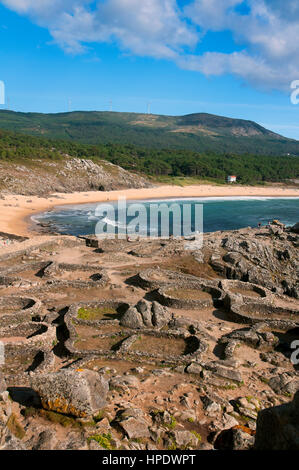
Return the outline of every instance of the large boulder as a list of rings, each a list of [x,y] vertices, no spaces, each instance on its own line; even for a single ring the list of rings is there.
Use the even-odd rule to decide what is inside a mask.
[[[146,299],[141,299],[137,304],[136,306],[137,310],[141,315],[143,323],[145,327],[152,327],[152,317],[153,317],[151,309],[151,304],[150,302],[145,300]]]
[[[139,329],[144,328],[144,324],[143,321],[141,314],[137,311],[137,309],[133,307],[130,307],[124,314],[121,319],[120,324],[123,326],[134,329]]]
[[[100,375],[96,372],[88,370],[79,370],[62,370],[56,373],[42,374],[35,374],[31,376],[31,387],[39,394],[41,401],[41,406],[45,409],[82,418],[95,415],[106,405],[106,397],[109,389],[108,382]]]
[[[171,319],[171,315],[168,309],[157,302],[153,302],[152,307],[153,320],[153,325],[158,328],[161,328],[168,324]]]
[[[122,317],[120,322],[122,326],[128,327],[133,329],[152,328],[160,329],[169,323],[172,317],[168,309],[157,302],[150,302],[143,299],[137,303],[135,307],[129,307]]]
[[[295,395],[293,401],[287,404],[265,409],[259,412],[257,422],[257,426],[255,444],[255,449],[260,450],[299,450],[299,390]]]

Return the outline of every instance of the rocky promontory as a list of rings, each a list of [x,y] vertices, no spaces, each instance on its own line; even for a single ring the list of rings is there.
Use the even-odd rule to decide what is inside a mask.
[[[65,155],[63,160],[53,161],[38,159],[17,163],[1,161],[0,166],[0,193],[4,194],[10,194],[44,196],[54,193],[67,193],[83,191],[107,191],[119,189],[134,188],[145,188],[153,186],[147,179],[139,175],[127,171],[122,168],[107,161],[101,160],[94,161],[86,159],[75,158]]]

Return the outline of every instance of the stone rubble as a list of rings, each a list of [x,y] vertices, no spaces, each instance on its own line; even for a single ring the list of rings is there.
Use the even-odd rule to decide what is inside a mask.
[[[286,229],[276,222],[267,228],[205,234],[203,253],[191,249],[192,241],[188,240],[188,255],[183,241],[95,241],[92,236],[81,239],[56,236],[47,243],[43,240],[33,243],[25,240],[16,242],[16,252],[9,246],[6,254],[0,257],[0,340],[5,344],[5,362],[0,367],[0,449],[13,450],[196,450],[298,449],[298,414],[299,370],[291,360],[299,322],[298,279],[298,252],[299,240],[296,227]]]

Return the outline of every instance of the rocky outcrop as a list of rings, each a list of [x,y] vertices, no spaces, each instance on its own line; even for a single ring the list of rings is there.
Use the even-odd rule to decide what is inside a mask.
[[[222,361],[218,360],[220,361],[212,361],[208,363],[205,364],[205,368],[210,371],[212,371],[215,375],[237,382],[241,383],[243,380],[242,374],[237,370],[237,365],[239,365],[232,360],[230,361]]]
[[[31,385],[34,391],[38,393],[40,397],[42,407],[47,410],[51,410],[60,413],[77,417],[85,417],[94,415],[106,405],[106,396],[108,392],[108,383],[103,377],[94,371],[76,369],[78,370],[62,370],[56,373],[44,374],[33,374],[31,378]]]
[[[143,299],[139,301],[135,307],[130,307],[124,314],[121,319],[120,324],[127,327],[134,329],[150,328],[154,328],[161,329],[170,322],[172,316],[166,307],[161,306],[158,302],[149,302]]]
[[[294,374],[294,373],[287,372],[283,372],[270,378],[269,382],[269,386],[272,388],[275,393],[280,394],[293,394],[299,391],[299,377]]]
[[[287,404],[265,409],[258,414],[256,435],[255,444],[255,449],[260,450],[299,450],[299,390],[295,396],[292,402]]]
[[[298,248],[299,244],[299,239],[295,229],[286,229],[276,224],[272,224],[267,228],[255,229],[249,228],[228,232],[217,232],[204,235],[204,241],[205,251],[209,257],[209,263],[216,272],[228,279],[236,279],[265,287],[271,291],[299,298],[299,252]]]
[[[34,195],[42,196],[57,192],[63,193],[77,191],[108,191],[118,189],[151,187],[152,184],[140,176],[129,172],[118,166],[114,165],[109,162],[100,160],[96,163],[87,159],[71,158],[66,155],[64,160],[56,161],[30,160],[30,166],[2,162],[0,165],[0,177],[2,194],[11,194]],[[26,179],[26,185],[23,184]]]
[[[235,344],[242,343],[246,344],[249,346],[262,351],[268,351],[273,349],[277,345],[279,341],[277,337],[272,333],[267,330],[267,326],[263,323],[259,323],[250,328],[243,328],[239,330],[235,330],[227,335],[224,335],[221,339],[221,343],[228,344],[234,342]]]

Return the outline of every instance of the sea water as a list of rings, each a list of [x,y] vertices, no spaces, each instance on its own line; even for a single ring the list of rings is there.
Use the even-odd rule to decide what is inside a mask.
[[[198,204],[203,204],[203,232],[212,232],[222,230],[234,230],[246,227],[257,227],[258,224],[265,225],[273,219],[277,219],[290,227],[299,221],[299,198],[284,198],[248,197],[228,198],[210,197],[208,198],[172,199],[135,201],[127,201],[127,206],[137,203],[144,205],[149,214],[151,204],[157,204],[166,203],[169,207],[174,203],[178,204],[182,207],[187,204],[193,205]],[[78,236],[87,235],[95,233],[95,228],[100,218],[95,216],[97,208],[99,204],[66,205],[57,207],[53,210],[34,216],[33,220],[38,223],[49,224],[51,230],[62,234],[66,234]],[[115,205],[116,221],[112,220],[106,219],[107,224],[117,225],[118,216],[117,209],[117,203],[109,203]],[[140,227],[140,233],[144,235],[148,232],[148,227]],[[133,218],[127,217],[127,223]]]

